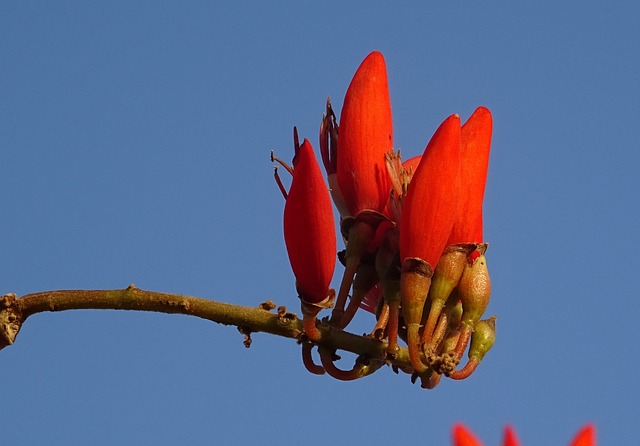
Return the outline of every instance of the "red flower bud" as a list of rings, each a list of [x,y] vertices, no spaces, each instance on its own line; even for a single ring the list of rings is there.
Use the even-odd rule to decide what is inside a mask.
[[[459,178],[460,122],[459,116],[453,114],[443,122],[432,137],[410,182],[406,196],[402,204],[402,212],[400,222],[400,259],[402,267],[401,284],[402,311],[407,329],[407,344],[412,365],[418,373],[423,373],[428,367],[420,360],[419,333],[424,304],[429,290],[434,269],[449,239],[455,216]]]
[[[587,424],[578,432],[570,444],[570,446],[596,446],[596,437],[595,426],[591,424]]]
[[[401,261],[409,257],[419,258],[435,268],[449,238],[454,221],[458,193],[460,149],[460,120],[458,115],[451,115],[439,127],[431,139],[412,178],[402,205],[402,214],[400,224],[400,255]]]
[[[484,107],[478,107],[461,129],[460,180],[460,187],[455,222],[447,245],[467,243],[483,243],[483,225],[482,210],[489,159],[492,130],[492,117],[490,111]]]
[[[504,428],[504,433],[503,442],[502,446],[520,446],[520,443],[518,439],[515,431],[512,426],[508,425]]]
[[[484,253],[487,245],[482,245],[483,237],[482,205],[488,166],[492,127],[492,119],[489,110],[484,107],[479,107],[461,128],[459,190],[453,226],[447,243],[448,247],[440,259],[434,273],[430,291],[431,307],[422,337],[423,342],[431,349],[431,336],[443,306],[460,279],[467,257],[470,264],[474,263],[478,256]]]
[[[284,236],[290,262],[296,279],[299,296],[306,303],[321,305],[329,295],[329,285],[334,272],[336,255],[336,243],[335,226],[329,193],[319,166],[315,158],[311,144],[305,139],[303,143],[296,151],[293,163],[294,167],[292,183],[286,200],[284,212]]]
[[[385,59],[380,52],[374,51],[367,56],[357,70],[346,93],[339,124],[339,147],[337,155],[337,178],[340,190],[352,216],[356,216],[362,210],[384,211],[388,200],[391,186],[385,160],[385,154],[392,150],[393,141],[392,118]]]
[[[453,440],[453,446],[482,446],[482,443],[476,438],[474,434],[463,425],[458,423],[453,426],[452,434]]]

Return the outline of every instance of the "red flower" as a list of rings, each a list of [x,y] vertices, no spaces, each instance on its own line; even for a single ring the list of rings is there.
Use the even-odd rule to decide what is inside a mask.
[[[458,191],[460,148],[460,119],[458,115],[451,115],[438,128],[428,144],[409,185],[408,191],[402,205],[402,212],[400,224],[400,262],[407,258],[419,258],[435,268],[449,238],[454,222]]]
[[[289,258],[297,283],[297,288],[301,301],[311,304],[320,305],[329,297],[329,286],[334,271],[336,255],[336,236],[331,201],[319,166],[315,158],[311,144],[305,139],[302,145],[296,148],[292,183],[286,201],[284,211],[284,236]]]
[[[442,309],[453,290],[460,280],[468,260],[470,265],[474,264],[487,247],[483,243],[483,232],[482,209],[488,165],[492,128],[492,119],[490,111],[484,107],[478,107],[461,129],[460,142],[460,175],[457,202],[453,226],[447,244],[447,249],[440,259],[433,276],[430,293],[431,305],[423,332],[422,340],[427,346],[428,351],[436,348],[433,344],[433,334]],[[467,329],[458,350],[466,347],[467,338],[477,319]],[[478,320],[486,306],[485,302],[480,302]],[[486,303],[488,303],[489,295],[485,293]],[[468,313],[469,308],[464,309]]]
[[[347,241],[345,260],[345,269],[330,322],[342,328],[346,327],[359,305],[362,294],[354,292],[346,310],[345,306],[356,272],[365,253],[378,247],[371,244],[379,224],[388,217],[384,215],[391,192],[391,182],[387,168],[385,155],[392,151],[392,117],[385,61],[381,53],[374,51],[367,56],[357,70],[346,92],[339,124],[335,161],[336,176],[340,198],[336,202],[338,207],[343,200],[350,215],[345,216],[342,210],[341,230]],[[332,115],[329,107],[321,128],[321,144],[328,175],[333,169],[333,121],[326,118]]]
[[[392,118],[385,59],[380,52],[374,51],[367,56],[357,70],[346,93],[340,119],[337,158],[337,178],[340,190],[352,216],[356,216],[360,211],[367,210],[383,212],[388,201],[390,190],[390,182],[385,161],[385,154],[392,150],[393,141]]]
[[[481,442],[474,436],[474,434],[463,425],[458,423],[453,426],[452,434],[453,440],[453,446],[483,446]]]
[[[466,243],[483,243],[483,225],[482,210],[489,159],[492,130],[492,117],[490,111],[484,107],[478,107],[461,129],[460,188],[455,222],[447,245]]]
[[[591,424],[587,424],[578,432],[570,444],[570,446],[596,446],[595,430],[595,426]]]
[[[460,139],[460,120],[458,115],[452,115],[443,122],[432,137],[410,182],[406,196],[403,201],[400,223],[400,238],[399,243],[402,272],[400,284],[401,290],[401,306],[407,330],[407,344],[412,365],[418,373],[423,373],[430,367],[421,360],[420,338],[419,334],[424,305],[431,283],[433,272],[449,238],[456,214],[459,177]]]
[[[520,446],[520,443],[515,432],[515,431],[512,426],[508,425],[504,428],[504,433],[503,442],[502,446]]]
[[[454,425],[452,432],[453,446],[483,446],[481,442],[477,439],[471,431],[467,429],[464,425],[458,423]],[[595,433],[595,427],[591,424],[587,424],[579,431],[568,446],[596,446]],[[512,427],[506,425],[504,433],[504,438],[502,446],[520,446],[520,443]]]

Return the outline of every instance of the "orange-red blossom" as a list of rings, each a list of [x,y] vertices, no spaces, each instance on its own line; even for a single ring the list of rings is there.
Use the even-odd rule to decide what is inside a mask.
[[[489,159],[492,130],[492,115],[486,107],[478,107],[462,127],[460,136],[459,185],[453,224],[445,249],[435,269],[429,294],[430,305],[422,335],[422,341],[428,354],[436,351],[440,335],[434,332],[442,311],[449,298],[462,301],[463,310],[460,335],[454,353],[454,364],[458,362],[473,332],[489,301],[491,286],[485,259],[483,255],[486,248],[483,237],[483,221],[482,210]],[[468,376],[477,366],[475,362],[465,369],[465,374],[458,373],[459,378]]]
[[[344,328],[359,307],[363,297],[369,295],[366,303],[372,311],[384,293],[377,329],[388,342],[388,353],[392,356],[398,352],[397,338],[406,336],[411,363],[426,387],[436,386],[442,374],[461,380],[473,371],[495,339],[495,318],[479,322],[488,302],[491,287],[484,252],[482,210],[492,131],[492,116],[487,108],[479,107],[462,127],[458,114],[449,116],[435,132],[422,156],[402,162],[398,153],[393,152],[392,116],[385,60],[380,52],[374,50],[360,64],[346,92],[339,123],[329,101],[320,129],[320,146],[333,198],[341,215],[341,232],[346,241],[346,250],[341,260],[346,266],[330,322],[337,328]],[[317,331],[314,318],[319,308],[331,306],[333,294],[328,288],[335,263],[335,236],[329,193],[307,140],[296,151],[291,189],[285,208],[285,239],[303,307],[305,331],[313,340]],[[469,362],[462,370],[454,370],[470,341]],[[326,351],[320,358],[332,362]],[[346,309],[347,297],[353,286],[351,299]]]
[[[313,317],[306,323],[315,322],[315,316],[320,308],[331,307],[333,294],[329,289],[335,266],[336,254],[336,236],[331,201],[321,170],[315,158],[311,144],[305,139],[302,145],[296,148],[296,153],[293,162],[293,178],[286,200],[284,211],[284,237],[291,266],[296,279],[296,287],[303,306],[303,313],[313,312]]]
[[[347,90],[340,117],[336,172],[339,187],[346,204],[352,216],[356,216],[362,211],[367,210],[383,212],[389,199],[390,181],[385,161],[385,154],[393,150],[392,115],[385,60],[380,52],[374,51],[365,58],[357,70]]]
[[[482,442],[467,428],[462,424],[458,423],[453,426],[452,432],[453,446],[483,446]],[[596,446],[596,433],[594,424],[585,424],[578,432],[569,444],[569,446]],[[514,429],[510,426],[506,426],[504,432],[502,446],[521,446],[517,437]]]
[[[332,318],[332,322],[340,327],[345,327],[357,309],[367,289],[355,289],[348,309],[344,310],[346,299],[363,256],[372,249],[370,245],[375,236],[378,225],[387,218],[383,215],[389,200],[391,184],[384,155],[392,151],[393,143],[392,116],[385,59],[380,52],[374,51],[365,58],[356,71],[346,92],[337,132],[337,152],[335,158],[335,170],[340,199],[346,206],[350,215],[343,219],[341,226],[347,242],[345,257],[345,268]],[[321,141],[326,139],[321,128]],[[375,280],[366,280],[365,283],[375,283]],[[326,162],[329,157],[322,155]]]
[[[402,310],[407,328],[407,342],[412,365],[420,373],[426,371],[427,367],[420,358],[420,343],[419,334],[424,304],[430,287],[433,271],[445,247],[453,226],[456,213],[459,183],[460,139],[460,119],[458,115],[451,115],[438,128],[426,147],[425,152],[413,176],[403,203],[400,225],[400,260],[402,268],[401,283]]]

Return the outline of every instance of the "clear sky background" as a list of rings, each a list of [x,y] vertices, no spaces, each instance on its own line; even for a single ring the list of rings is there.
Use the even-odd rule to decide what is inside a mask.
[[[279,444],[306,439],[304,444],[351,444],[448,445],[452,423],[462,420],[490,445],[498,445],[503,425],[513,423],[524,445],[564,445],[585,422],[596,423],[600,445],[640,445],[638,297],[640,121],[640,7],[637,2],[547,1],[338,2],[16,1],[0,1],[0,292],[22,294],[55,289],[115,289],[134,283],[139,288],[192,295],[254,307],[268,298],[299,311],[281,232],[283,200],[273,181],[269,150],[289,160],[293,154],[291,135],[293,125],[317,147],[318,127],[328,94],[338,111],[350,79],[364,56],[376,48],[386,56],[394,117],[395,146],[408,156],[419,154],[440,122],[453,112],[465,119],[480,104],[492,109],[495,126],[485,205],[485,236],[491,245],[487,255],[494,289],[487,315],[498,315],[498,340],[475,375],[463,382],[445,381],[429,392],[387,368],[351,384],[308,374],[301,363],[299,348],[292,340],[257,333],[248,351],[236,329],[185,316],[109,311],[82,311],[39,314],[27,320],[14,345],[0,352],[0,443],[18,445],[51,444]],[[362,313],[353,330],[367,332],[374,318]]]

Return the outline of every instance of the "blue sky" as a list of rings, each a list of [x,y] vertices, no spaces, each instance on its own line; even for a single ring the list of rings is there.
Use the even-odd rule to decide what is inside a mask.
[[[359,63],[371,50],[382,50],[387,61],[394,118],[395,145],[408,156],[420,153],[438,124],[452,112],[466,118],[480,104],[492,109],[494,134],[485,205],[485,235],[491,246],[487,254],[494,290],[487,314],[498,315],[498,341],[475,375],[463,382],[444,381],[435,391],[425,391],[386,368],[358,382],[344,383],[308,374],[301,364],[298,346],[290,340],[257,333],[247,351],[237,330],[182,316],[105,311],[83,311],[41,314],[28,319],[14,345],[0,352],[0,368],[4,382],[0,419],[2,444],[272,444],[308,437],[307,444],[449,444],[450,426],[458,420],[467,424],[489,445],[498,445],[503,425],[513,423],[524,445],[565,444],[586,421],[596,423],[600,445],[640,444],[636,422],[640,387],[634,373],[640,365],[636,324],[626,316],[640,312],[636,281],[638,262],[640,140],[637,135],[640,80],[640,7],[634,2],[354,2],[157,2],[5,1],[0,4],[0,282],[3,292],[27,293],[58,289],[114,289],[133,283],[140,288],[184,294],[252,306],[270,298],[297,311],[298,305],[281,233],[283,200],[273,181],[269,150],[288,160],[292,155],[291,129],[294,125],[317,146],[317,131],[327,95],[338,110],[348,84]],[[374,321],[365,313],[356,320],[354,331],[366,332]]]

